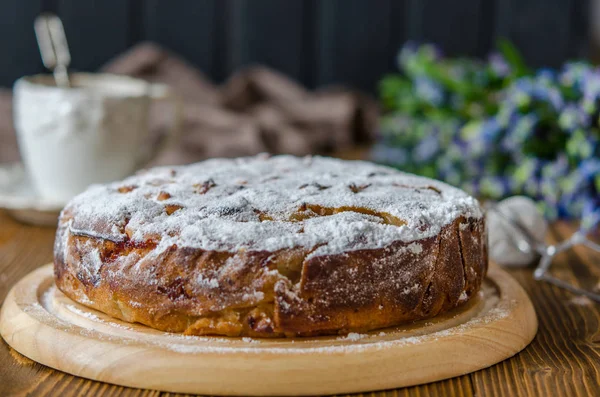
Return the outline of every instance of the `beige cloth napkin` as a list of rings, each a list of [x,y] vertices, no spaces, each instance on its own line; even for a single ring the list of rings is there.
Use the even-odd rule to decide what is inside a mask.
[[[12,120],[12,95],[10,90],[6,89],[0,89],[0,163],[5,162],[13,162],[18,160],[19,156],[16,138],[14,131]]]
[[[342,150],[370,140],[374,132],[378,115],[378,108],[375,101],[366,95],[342,88],[328,88],[312,92],[279,73],[264,67],[249,67],[236,72],[224,85],[216,86],[198,70],[179,57],[152,43],[141,43],[116,58],[101,68],[101,72],[123,74],[169,85],[184,102],[184,120],[180,143],[155,161],[154,164],[183,164],[209,157],[224,156],[228,157],[254,154],[260,152],[301,154],[324,153],[334,150]],[[11,118],[11,96],[8,91],[0,92],[0,162],[17,160],[18,156]],[[159,130],[169,123],[170,111],[167,104],[157,104],[153,112],[152,128]]]

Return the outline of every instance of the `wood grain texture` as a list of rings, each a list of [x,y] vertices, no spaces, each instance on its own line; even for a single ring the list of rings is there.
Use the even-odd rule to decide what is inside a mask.
[[[42,10],[57,12],[63,18],[73,58],[73,68],[83,71],[95,71],[103,63],[139,41],[153,40],[181,55],[214,80],[222,82],[239,66],[251,63],[266,63],[299,80],[310,87],[333,83],[342,83],[373,92],[377,81],[385,73],[395,69],[394,60],[399,48],[406,38],[437,41],[447,53],[486,56],[498,37],[509,37],[519,46],[533,66],[556,65],[568,58],[589,55],[589,47],[597,48],[591,41],[589,10],[590,0],[376,0],[200,0],[3,0],[0,21],[0,86],[9,87],[18,77],[43,71],[32,27],[34,17]]]
[[[71,54],[71,63],[70,68],[74,70],[89,71],[96,70],[115,56],[129,47],[129,35],[130,23],[129,14],[130,10],[127,2],[120,0],[107,0],[90,2],[77,0],[58,0],[58,15],[62,19]]]
[[[44,70],[37,45],[33,28],[33,22],[35,18],[42,10],[41,1],[30,0],[26,1],[18,0],[6,0],[2,2],[2,9],[0,13],[0,48],[3,54],[0,58],[0,85],[5,86],[11,86],[16,79],[24,75],[40,73]]]
[[[587,40],[581,38],[582,32],[587,36],[589,21],[582,14],[587,7],[589,0],[504,0],[496,1],[495,20],[495,36],[510,39],[520,50],[528,64],[533,67],[555,67],[568,58],[582,54],[581,48],[585,48]]]
[[[393,60],[397,51],[405,37],[402,31],[397,27],[404,25],[404,0],[379,0],[376,8],[369,2],[361,0],[329,0],[318,2],[317,19],[316,23],[317,41],[316,53],[317,85],[348,83],[357,88],[367,91],[375,91],[377,81],[384,74],[394,70]]]
[[[442,0],[420,0],[413,2],[412,7],[421,7],[416,14],[418,19],[411,21],[414,25],[410,38],[416,40],[437,43],[447,55],[464,55],[477,53],[479,42],[483,38],[480,34],[487,27],[482,25],[486,20],[479,17],[483,14],[484,3],[492,3],[488,0],[463,0],[459,2],[450,2]]]
[[[16,350],[36,361],[65,372],[110,383],[159,390],[227,395],[311,395],[376,390],[425,383],[456,376],[490,366],[519,352],[532,340],[537,330],[537,321],[530,300],[520,286],[505,272],[496,266],[491,266],[481,296],[457,309],[428,320],[372,332],[360,339],[331,337],[290,339],[261,339],[204,337],[184,338],[137,324],[126,323],[76,303],[55,288],[53,278],[53,265],[49,264],[29,273],[11,289],[0,311],[0,335]]]
[[[217,66],[216,53],[217,38],[216,34],[217,24],[223,22],[216,19],[218,9],[216,0],[191,1],[183,0],[146,0],[139,5],[143,8],[141,39],[155,42],[179,55],[200,69],[203,73],[212,74]],[[131,11],[133,15],[138,15],[139,9]]]
[[[232,53],[229,65],[229,71],[232,72],[244,66],[262,64],[280,71],[294,79],[299,80],[303,78],[305,74],[303,60],[313,54],[304,54],[305,21],[308,4],[302,0],[237,0],[230,3],[232,8],[231,15],[236,19],[231,23],[238,25],[230,39],[230,46]]]
[[[534,281],[530,269],[517,269],[509,272],[528,292],[537,311],[540,324],[537,336],[527,349],[510,359],[492,367],[472,374],[430,384],[402,389],[355,395],[360,397],[449,396],[591,396],[600,395],[600,306],[592,302],[577,298],[567,292],[547,284]],[[0,339],[0,396],[44,396],[184,396],[177,394],[126,388],[74,377],[33,362],[11,349]],[[50,228],[39,228],[17,224],[0,211],[0,302],[4,298],[11,286],[39,264],[51,261],[54,230]],[[558,257],[552,269],[553,273],[583,284],[591,283],[589,274],[599,276],[600,255],[577,248],[566,255]],[[575,230],[574,226],[566,223],[557,223],[552,228],[551,240],[563,239]],[[346,159],[360,157],[360,152],[345,154]]]
[[[505,362],[491,368],[485,373],[481,372],[474,374],[473,378],[476,389],[481,390],[483,395],[506,396],[554,395],[559,396],[583,396],[600,395],[599,375],[600,365],[599,357],[600,347],[597,343],[590,340],[598,333],[599,321],[598,305],[584,298],[576,297],[568,292],[548,284],[534,281],[530,269],[519,269],[510,272],[526,288],[536,308],[540,324],[537,337],[529,347],[509,362]],[[573,282],[577,282],[577,274],[598,266],[600,256],[596,256],[595,262],[584,262],[581,257],[570,254],[558,256],[551,269],[555,276]],[[558,222],[552,229],[548,242],[555,242],[564,239],[574,231],[573,226]],[[556,230],[569,229],[568,233],[558,235]],[[580,281],[586,282],[586,275]],[[502,379],[511,379],[503,383]]]

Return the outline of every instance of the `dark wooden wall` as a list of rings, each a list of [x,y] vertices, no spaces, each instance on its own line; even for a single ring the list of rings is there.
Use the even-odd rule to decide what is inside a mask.
[[[0,86],[10,86],[19,76],[43,71],[32,27],[33,18],[42,10],[55,11],[63,20],[71,49],[73,69],[93,71],[108,60],[141,40],[155,41],[178,53],[217,81],[222,81],[235,69],[245,64],[262,63],[273,67],[312,87],[333,83],[343,83],[372,91],[381,74],[393,70],[397,49],[408,39],[437,42],[447,53],[483,56],[491,49],[498,37],[508,37],[521,49],[531,66],[555,66],[567,58],[586,56],[589,45],[589,0],[0,0]]]

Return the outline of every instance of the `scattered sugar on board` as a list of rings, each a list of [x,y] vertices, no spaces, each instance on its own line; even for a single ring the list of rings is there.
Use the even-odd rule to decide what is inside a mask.
[[[491,308],[483,317],[477,317],[457,326],[428,334],[417,336],[399,337],[395,339],[382,341],[373,339],[389,335],[389,333],[383,332],[368,334],[351,333],[346,336],[334,338],[331,345],[315,347],[303,347],[302,344],[314,344],[312,340],[292,340],[290,344],[294,342],[294,347],[261,347],[262,341],[258,339],[242,338],[243,342],[255,344],[253,347],[233,346],[240,340],[221,338],[194,338],[207,344],[180,344],[176,343],[160,344],[160,346],[176,352],[189,354],[210,352],[217,353],[241,352],[251,354],[279,354],[286,353],[301,354],[328,353],[332,354],[382,350],[393,347],[412,345],[460,334],[476,326],[488,324],[508,316],[510,312],[509,308],[501,307]],[[351,342],[347,344],[335,344],[344,341]]]
[[[90,312],[84,311],[81,310],[72,305],[66,304],[68,305],[65,305],[66,308],[73,313],[91,320],[98,322],[102,322],[104,321],[94,314]]]
[[[80,309],[73,305],[67,304],[64,305],[66,309],[75,314],[84,317],[93,321],[99,322],[110,325],[117,328],[129,330],[133,330],[133,328],[120,324],[118,324],[112,321],[105,321],[91,312]],[[42,293],[40,300],[41,306],[36,301],[35,304],[42,307],[48,311],[53,311],[50,309],[53,305],[53,299],[57,292],[57,287],[53,283],[47,290]],[[77,298],[83,301],[87,300],[87,297],[80,299],[81,297]]]
[[[64,306],[70,311],[75,314],[86,318],[93,321],[98,322],[109,325],[116,328],[129,330],[133,330],[133,328],[128,326],[123,325],[112,321],[106,321],[102,319],[96,315],[88,311],[81,310],[73,305],[68,304]]]
[[[569,302],[574,305],[579,306],[590,306],[594,304],[592,300],[587,297],[582,295],[578,295],[570,299]]]
[[[53,297],[56,292],[57,288],[53,283],[46,291],[44,291],[40,299],[42,305],[47,311],[51,304],[52,295]]]
[[[350,332],[352,333],[349,333],[345,336],[339,337],[338,340],[342,340],[357,341],[364,338],[368,336],[369,335]]]
[[[510,301],[508,305],[495,307],[491,309],[481,317],[474,318],[464,323],[451,328],[419,336],[399,337],[395,339],[382,341],[375,338],[391,335],[394,331],[388,332],[383,331],[365,334],[353,333],[332,339],[333,344],[316,347],[307,347],[302,345],[314,343],[313,341],[300,339],[288,341],[295,347],[272,347],[272,340],[263,340],[246,337],[239,339],[235,338],[190,336],[181,334],[163,333],[162,338],[155,342],[147,342],[151,345],[181,353],[190,354],[211,352],[215,353],[242,352],[249,353],[272,354],[291,353],[298,354],[354,352],[380,350],[392,347],[416,344],[460,334],[474,327],[494,322],[506,317],[510,314],[510,306],[516,303]],[[94,314],[80,309],[72,305],[64,305],[67,309],[78,315],[122,329],[133,330],[133,328],[109,321],[105,321]],[[35,308],[50,307],[52,297],[57,287],[53,286],[44,292],[40,300],[42,304],[34,303]],[[129,340],[100,333],[99,335],[103,340],[116,341],[127,344],[136,343],[135,340]],[[251,347],[238,346],[240,341],[255,346]],[[91,332],[98,333],[92,329],[81,329],[82,333]],[[351,342],[339,345],[334,342]],[[427,322],[424,326],[431,326],[433,323]],[[265,342],[269,347],[260,346]],[[164,337],[168,342],[161,341]]]

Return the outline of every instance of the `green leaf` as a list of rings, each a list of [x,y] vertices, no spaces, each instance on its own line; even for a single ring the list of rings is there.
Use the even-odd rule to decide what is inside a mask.
[[[531,72],[524,62],[523,58],[520,53],[517,49],[511,42],[506,39],[502,38],[498,40],[497,45],[498,48],[506,60],[519,77],[532,74]]]
[[[380,81],[379,86],[379,93],[385,108],[388,110],[394,109],[396,104],[398,93],[402,91],[407,85],[411,84],[402,77],[398,75],[387,75]]]
[[[448,90],[460,93],[464,95],[469,95],[476,87],[473,86],[466,81],[463,81],[450,77],[446,69],[441,65],[430,64],[426,65],[423,65],[423,69],[428,76],[445,86]]]

